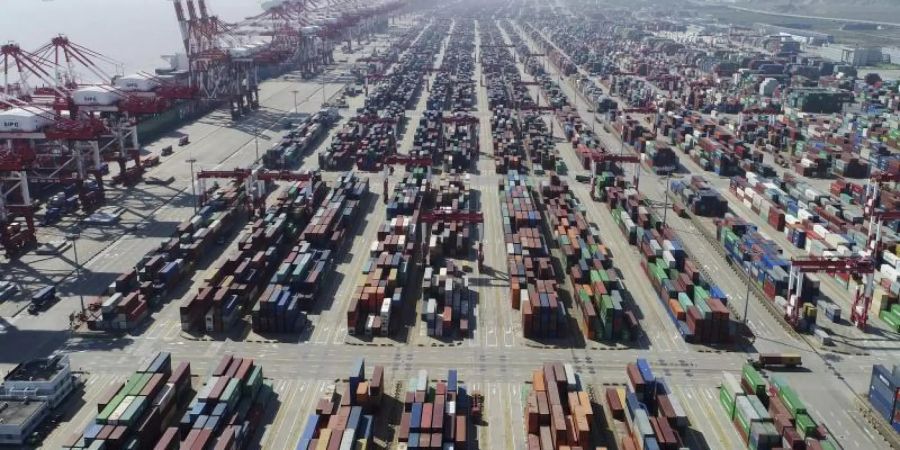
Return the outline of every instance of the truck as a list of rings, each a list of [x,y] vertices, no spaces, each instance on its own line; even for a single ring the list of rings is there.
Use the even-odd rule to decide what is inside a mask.
[[[754,368],[759,369],[776,366],[787,368],[792,368],[802,366],[801,356],[797,354],[775,353],[761,353],[755,358],[749,358],[748,361]]]
[[[37,314],[45,308],[56,299],[56,286],[47,286],[40,289],[32,296],[31,302],[28,307],[28,312],[31,314]]]

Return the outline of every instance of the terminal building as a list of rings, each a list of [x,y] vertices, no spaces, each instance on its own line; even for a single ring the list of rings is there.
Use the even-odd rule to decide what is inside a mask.
[[[53,409],[59,406],[74,389],[75,385],[68,358],[63,355],[49,358],[35,360],[19,364],[5,376],[0,389],[0,445],[22,445]]]

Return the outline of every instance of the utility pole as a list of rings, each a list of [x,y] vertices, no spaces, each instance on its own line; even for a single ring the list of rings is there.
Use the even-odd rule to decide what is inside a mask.
[[[663,206],[663,224],[665,227],[667,218],[667,212],[669,208],[669,183],[671,175],[671,172],[668,172],[666,176],[665,198]],[[640,170],[640,168],[636,166],[635,170]]]
[[[197,198],[195,181],[194,176],[194,163],[198,161],[194,158],[190,158],[185,161],[190,164],[191,184],[192,193],[193,199],[193,204],[194,214],[198,213],[197,212]]]
[[[258,141],[259,131],[260,131],[258,127],[257,127],[255,128],[254,129],[254,134],[255,152],[256,158],[254,161],[254,166],[259,160],[259,145]]]
[[[76,276],[76,283],[80,281],[81,275],[81,269],[80,262],[78,257],[77,248],[76,242],[80,235],[73,233],[65,236],[67,240],[71,241],[74,255]],[[82,316],[86,316],[86,311],[84,301],[84,297],[81,289],[79,287],[79,295],[81,311]]]

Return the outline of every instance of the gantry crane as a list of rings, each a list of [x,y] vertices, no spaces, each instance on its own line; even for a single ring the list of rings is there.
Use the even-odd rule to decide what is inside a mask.
[[[872,175],[866,185],[864,209],[864,218],[868,216],[869,222],[867,241],[868,258],[873,262],[873,271],[863,274],[863,281],[856,291],[851,308],[851,321],[860,329],[865,330],[868,320],[868,311],[874,295],[874,266],[879,259],[882,251],[881,234],[881,229],[885,221],[900,219],[900,211],[882,211],[877,209],[881,185],[885,183],[900,181],[900,173],[887,173],[881,172]]]
[[[875,265],[873,260],[869,257],[838,257],[834,258],[816,257],[792,259],[789,272],[788,291],[788,305],[786,313],[786,319],[794,327],[799,323],[800,305],[800,298],[803,286],[804,274],[817,272],[846,273],[857,275],[871,275],[874,271]]]
[[[637,155],[623,154],[613,154],[601,149],[592,149],[583,144],[579,144],[579,151],[588,153],[594,164],[611,163],[631,163],[635,164],[633,181],[635,190],[639,191],[640,167],[641,158]],[[597,173],[593,166],[590,173]]]

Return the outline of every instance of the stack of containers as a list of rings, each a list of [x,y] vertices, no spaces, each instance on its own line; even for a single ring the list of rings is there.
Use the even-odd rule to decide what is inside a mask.
[[[525,171],[526,154],[520,136],[518,120],[510,109],[494,109],[492,115],[491,122],[493,149],[495,161],[495,171],[500,174],[505,174],[509,171]]]
[[[734,265],[744,271],[764,292],[767,298],[784,311],[788,309],[787,293],[790,262],[781,256],[781,250],[777,244],[758,233],[756,227],[739,218],[729,216],[717,223],[717,238],[723,247],[728,258]],[[819,295],[819,280],[812,275],[802,274],[805,278],[798,302],[800,309],[800,320],[797,326],[798,330],[805,331],[811,330],[816,323],[817,311],[816,302]],[[830,317],[834,317],[833,309]]]
[[[430,190],[430,179],[428,171],[417,169],[403,178],[395,187],[393,195],[387,205],[387,222],[381,225],[377,232],[377,240],[373,242],[369,252],[370,257],[362,269],[366,279],[353,295],[347,313],[347,323],[348,333],[353,335],[363,331],[367,336],[390,334],[393,324],[391,318],[399,312],[403,305],[404,290],[410,265],[416,263],[418,244],[421,238],[417,222],[423,198]]]
[[[663,224],[642,204],[643,200],[635,190],[629,188],[623,189],[617,186],[624,184],[619,181],[605,188],[604,196],[609,204],[615,221],[630,243],[639,249],[641,257],[641,266],[657,293],[658,298],[686,341],[707,344],[729,343],[733,334],[733,327],[728,310],[725,305],[726,299],[724,292],[700,275],[699,265],[688,257],[683,245],[673,229]]]
[[[143,256],[134,269],[120,275],[107,291],[108,297],[101,297],[91,302],[100,306],[101,315],[89,315],[88,325],[91,329],[120,331],[131,330],[149,316],[149,307],[156,304],[182,280],[190,277],[198,260],[209,255],[212,245],[222,240],[230,233],[238,214],[237,207],[245,195],[238,185],[229,185],[217,189],[195,216],[179,225],[174,236],[155,250]]]
[[[468,394],[466,388],[459,379],[456,370],[449,370],[446,381],[429,380],[427,371],[421,369],[417,376],[411,378],[408,382],[403,401],[403,410],[398,431],[398,438],[401,448],[414,449],[445,449],[464,450],[472,448],[474,440],[474,423],[471,419],[473,400]]]
[[[541,203],[546,205],[550,228],[562,252],[576,302],[582,314],[584,335],[589,339],[611,340],[615,339],[630,340],[637,337],[638,322],[633,312],[625,306],[622,294],[624,290],[608,250],[599,237],[599,230],[587,221],[581,211],[581,206],[565,181],[561,181],[556,175],[551,175],[550,180],[544,181],[541,187]]]
[[[627,433],[621,437],[619,448],[626,450],[649,449],[675,450],[684,446],[683,434],[687,431],[689,420],[679,400],[670,390],[664,380],[655,376],[646,359],[638,358],[635,363],[627,363],[626,372],[629,382],[627,388],[606,388],[605,399],[614,419],[625,422]]]
[[[326,133],[327,128],[325,116],[321,113],[317,113],[296,126],[277,144],[267,150],[263,157],[263,163],[266,168],[273,169],[287,169],[296,165],[299,161],[301,156],[309,153]]]
[[[515,107],[521,110],[536,110],[536,105],[527,87],[522,83],[521,75],[513,57],[506,45],[499,28],[495,23],[490,23],[483,26],[479,25],[481,36],[480,57],[484,75],[490,110],[495,110]]]
[[[425,267],[423,285],[423,298],[425,302],[422,318],[425,322],[428,336],[451,338],[455,336],[462,338],[468,337],[470,329],[470,323],[473,319],[471,313],[477,294],[469,285],[469,278],[464,273],[463,269],[455,264],[452,260],[447,260],[443,267],[431,266]]]
[[[298,442],[296,450],[338,449],[343,450],[364,450],[372,444],[375,416],[380,408],[383,393],[384,379],[384,370],[382,366],[375,366],[370,380],[365,378],[365,360],[359,359],[355,363],[347,384],[342,385],[339,393],[337,386],[331,386],[318,403],[314,414],[309,415]]]
[[[176,419],[176,411],[186,402],[191,386],[190,364],[184,361],[173,371],[171,365],[171,357],[169,353],[158,353],[148,364],[128,378],[127,382],[110,386],[101,396],[97,405],[97,415],[93,422],[89,424],[82,435],[73,437],[72,441],[64,443],[63,448],[79,449],[84,448],[119,448],[152,449],[164,429]]]
[[[816,449],[834,449],[838,448],[832,439],[828,437],[826,429],[818,424],[807,414],[806,409],[794,390],[782,380],[776,377],[769,384],[763,375],[749,364],[744,364],[740,378],[725,372],[719,394],[720,403],[748,448],[755,449],[797,448]]]
[[[535,205],[531,186],[526,177],[511,171],[500,184],[499,189],[502,194],[501,201],[501,210],[511,289],[511,301],[513,308],[522,310],[523,330],[526,337],[549,338],[558,337],[565,331],[564,327],[567,317],[563,303],[558,299],[556,277],[548,248],[541,230],[541,216]]]
[[[594,422],[594,413],[590,398],[580,378],[571,364],[556,363],[545,363],[540,369],[533,371],[531,390],[526,398],[524,416],[526,439],[526,449],[531,450],[558,450],[570,448],[593,448],[591,443],[595,441],[597,435],[590,425]]]
[[[867,226],[864,222],[861,208],[851,203],[861,203],[864,190],[862,186],[839,180],[831,185],[830,196],[787,176],[780,179],[767,179],[749,171],[746,178],[734,178],[731,183],[731,189],[747,208],[767,219],[767,223],[778,231],[782,231],[791,244],[815,256],[851,256],[860,254],[867,244]],[[878,285],[874,297],[881,307],[875,311],[887,311],[882,319],[891,326],[900,326],[900,318],[891,312],[890,305],[894,301],[880,302],[880,299],[900,293],[900,276],[895,269],[897,234],[889,228],[884,228],[882,243],[885,249],[883,259],[874,276]],[[859,280],[847,273],[834,273],[834,280],[841,286],[853,291],[858,286]],[[886,210],[896,206],[888,200],[890,206],[886,206],[886,197],[881,195],[881,205]]]
[[[647,143],[645,151],[646,156],[642,160],[658,175],[668,174],[674,172],[678,166],[679,162],[677,156],[672,149],[668,146],[659,142],[653,141]]]
[[[457,221],[449,222],[441,220],[431,223],[426,234],[428,239],[428,254],[432,260],[446,256],[464,258],[468,257],[473,243],[473,236],[475,232],[473,224]],[[465,180],[457,175],[444,177],[440,180],[436,190],[434,202],[434,209],[448,212],[459,212],[463,213],[474,212],[475,205],[472,199],[471,191]]]
[[[341,176],[323,204],[311,217],[303,232],[299,234],[299,241],[283,259],[260,297],[260,301],[253,307],[251,315],[254,330],[264,332],[294,332],[301,311],[310,309],[315,301],[315,296],[323,286],[334,265],[335,254],[346,241],[359,213],[360,203],[368,192],[368,180],[360,180],[355,174],[349,173]]]
[[[876,412],[900,434],[900,365],[893,365],[892,369],[880,364],[877,364],[873,366],[869,390],[867,396],[871,405]]]
[[[237,241],[237,251],[220,266],[208,271],[196,295],[188,300],[180,309],[182,329],[186,331],[200,329],[206,332],[223,332],[236,325],[243,314],[255,306],[257,299],[266,289],[266,283],[275,271],[277,263],[295,241],[298,232],[309,222],[312,212],[322,201],[326,193],[326,187],[317,174],[311,174],[309,180],[296,182],[283,191],[275,204],[266,210],[263,216],[249,224]]]
[[[538,168],[544,170],[554,170],[563,174],[559,169],[566,167],[560,157],[551,133],[542,117],[536,112],[524,111],[523,113],[523,129],[525,150],[531,161],[533,167],[537,172]]]
[[[463,338],[468,336],[472,319],[472,311],[478,294],[469,287],[469,280],[461,267],[447,256],[467,259],[473,246],[474,224],[462,222],[448,222],[440,220],[430,224],[427,234],[428,258],[423,276],[423,299],[425,303],[423,318],[427,324],[427,335],[439,337],[452,337],[457,334]],[[469,188],[459,176],[441,179],[434,202],[435,209],[453,212],[468,212],[473,211]]]
[[[358,161],[364,170],[371,169],[383,156],[396,153],[398,132],[395,114],[380,114],[376,111],[366,110],[352,118],[336,133],[332,141],[325,151],[319,154],[319,167],[344,170],[352,168],[353,164]],[[399,117],[403,117],[402,108]]]
[[[217,450],[242,449],[246,447],[258,428],[268,405],[274,394],[270,382],[264,380],[261,367],[255,364],[253,360],[226,355],[221,360],[201,389],[176,427],[169,428],[157,444],[157,448],[166,449],[179,444],[181,448],[202,449],[211,447]]]
[[[723,217],[728,210],[728,202],[712,186],[701,177],[697,176],[693,176],[686,180],[672,180],[669,185],[672,192],[680,197],[681,200],[693,214],[706,217]]]

